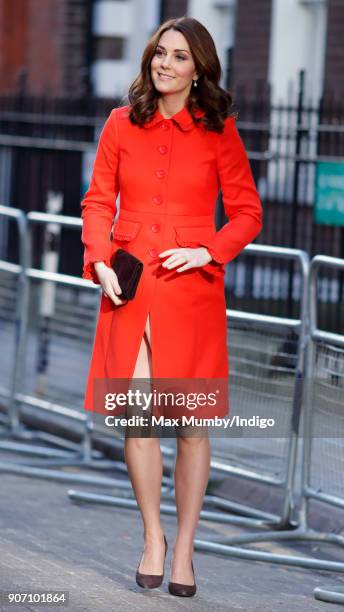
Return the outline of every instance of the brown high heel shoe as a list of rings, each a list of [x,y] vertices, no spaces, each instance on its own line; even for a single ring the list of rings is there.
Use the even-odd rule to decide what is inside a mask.
[[[137,569],[136,576],[136,581],[139,586],[143,588],[158,588],[162,584],[164,576],[164,572],[158,575],[141,573],[138,571],[142,558],[142,556]],[[165,550],[165,555],[164,564],[165,562],[168,546],[165,534],[164,536]]]
[[[168,588],[170,594],[177,596],[186,597],[190,597],[195,595],[197,588],[196,581],[194,585],[188,585],[180,583],[173,582],[169,581]],[[195,581],[195,576],[193,562],[191,559],[191,563],[194,579]]]

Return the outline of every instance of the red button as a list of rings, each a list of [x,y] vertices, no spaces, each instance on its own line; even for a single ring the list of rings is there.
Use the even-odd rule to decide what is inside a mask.
[[[168,151],[168,147],[165,145],[161,145],[158,147],[158,151],[163,155],[167,153]]]
[[[154,224],[151,226],[151,230],[156,233],[160,231],[160,225],[158,224]]]
[[[165,130],[169,130],[170,128],[170,123],[168,121],[164,121],[161,125],[162,129]]]
[[[157,170],[155,172],[156,177],[160,179],[164,178],[166,174],[165,170],[161,169]]]
[[[153,248],[149,250],[149,255],[153,258],[154,258],[158,257],[159,253],[160,252],[156,249]]]
[[[163,200],[161,196],[159,195],[152,197],[153,202],[158,205],[162,204]]]

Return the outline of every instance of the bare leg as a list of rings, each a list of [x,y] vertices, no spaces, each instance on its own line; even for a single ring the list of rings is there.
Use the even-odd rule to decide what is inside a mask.
[[[175,484],[178,527],[171,568],[171,581],[192,585],[194,581],[191,565],[193,553],[193,541],[209,477],[211,450],[208,435],[201,437],[177,437],[177,455],[174,474]]]
[[[125,460],[137,502],[143,519],[144,529],[144,554],[140,564],[139,572],[149,574],[162,574],[165,550],[163,535],[164,531],[160,519],[160,507],[161,485],[163,469],[159,438],[126,437],[124,444]],[[151,358],[150,321],[148,316],[144,335],[141,344],[133,377],[151,379]]]

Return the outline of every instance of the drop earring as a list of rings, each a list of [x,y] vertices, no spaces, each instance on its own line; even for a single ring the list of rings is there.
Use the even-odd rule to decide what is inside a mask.
[[[193,80],[193,86],[196,87],[197,87],[197,80]]]

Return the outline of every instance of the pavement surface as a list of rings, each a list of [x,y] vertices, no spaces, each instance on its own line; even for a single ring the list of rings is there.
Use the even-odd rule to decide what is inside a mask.
[[[241,559],[207,552],[194,551],[194,565],[198,590],[195,597],[186,599],[173,597],[168,592],[167,587],[176,523],[175,516],[163,515],[162,520],[166,530],[169,546],[165,568],[165,578],[161,588],[151,591],[142,589],[135,584],[135,572],[143,548],[143,531],[140,516],[136,509],[128,509],[71,500],[67,492],[71,490],[117,494],[113,489],[83,484],[60,482],[0,471],[0,591],[25,592],[63,590],[69,593],[69,603],[55,608],[75,612],[159,611],[194,610],[198,612],[227,611],[263,611],[280,612],[343,610],[343,605],[322,602],[314,599],[314,587],[344,587],[344,574]],[[290,542],[252,544],[248,547],[283,554],[305,555],[337,561],[344,561],[343,550],[337,546],[309,542],[305,544]],[[246,533],[247,529],[201,520],[195,537],[208,538],[216,534],[236,535]],[[29,604],[9,605],[1,603],[0,612],[28,610],[42,612],[52,610],[55,606]],[[79,474],[97,475],[97,471],[65,466],[61,471],[77,478]],[[19,455],[1,450],[0,461],[18,460]],[[113,470],[107,470],[100,475],[122,477]],[[21,456],[21,460],[28,462],[28,456]]]

